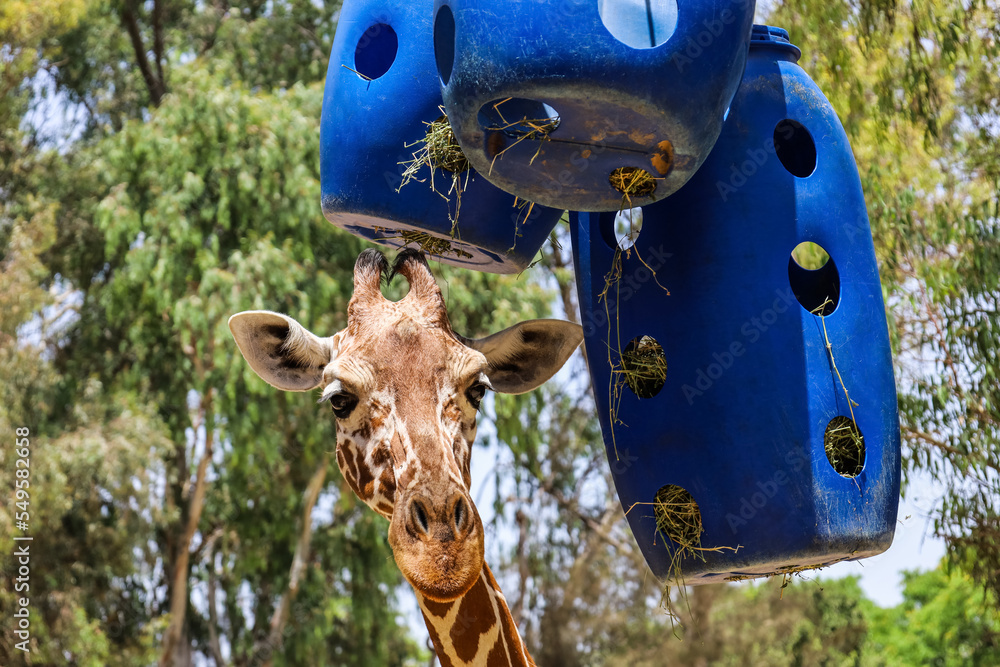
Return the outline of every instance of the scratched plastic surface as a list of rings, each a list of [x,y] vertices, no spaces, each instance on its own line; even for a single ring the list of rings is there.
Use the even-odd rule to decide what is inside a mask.
[[[714,144],[744,68],[755,3],[751,0],[662,0],[651,4],[633,0],[562,0],[553,3],[534,0],[436,0],[434,40],[444,100],[464,150],[475,167],[500,188],[543,204],[576,211],[616,211],[621,197],[609,184],[610,172],[621,167],[640,167],[659,179],[654,193],[639,203],[662,199],[683,185],[703,162]],[[517,124],[518,120],[540,121],[557,117],[559,125],[551,132],[537,132],[538,124]]]
[[[674,484],[687,490],[698,504],[704,528],[701,539],[702,553],[679,560],[684,583],[694,584],[780,573],[878,554],[890,546],[896,522],[900,475],[899,425],[887,325],[873,244],[857,169],[841,123],[826,98],[796,63],[799,53],[781,30],[756,26],[746,72],[717,145],[695,178],[667,200],[643,208],[643,226],[606,303],[600,297],[615,256],[614,213],[574,213],[571,224],[588,357],[611,469],[628,521],[653,573],[669,581],[677,575],[671,564],[677,545],[657,533],[652,502],[660,487]],[[624,386],[612,439],[609,357],[640,336],[651,336],[662,345],[667,366],[665,385],[654,397],[641,398]],[[839,475],[825,454],[824,435],[832,419],[853,417],[865,443],[864,468],[854,478]],[[789,261],[793,248],[806,241],[820,245],[832,258],[821,270],[809,271]],[[838,302],[832,307],[812,313],[829,297]]]
[[[433,0],[399,3],[347,0],[341,11],[327,75],[321,126],[321,181],[323,213],[330,222],[359,236],[394,246],[402,245],[401,232],[424,233],[446,241],[450,248],[436,255],[443,262],[495,273],[514,273],[525,269],[556,223],[562,211],[536,206],[530,208],[494,186],[475,171],[462,174],[463,193],[454,234],[451,226],[458,202],[453,192],[449,202],[431,188],[430,169],[424,165],[417,177],[425,182],[412,181],[398,191],[404,167],[400,163],[410,160],[418,142],[426,135],[426,124],[440,118],[442,101],[434,63],[432,37]],[[451,174],[438,169],[433,182],[438,191],[446,193],[451,186]]]

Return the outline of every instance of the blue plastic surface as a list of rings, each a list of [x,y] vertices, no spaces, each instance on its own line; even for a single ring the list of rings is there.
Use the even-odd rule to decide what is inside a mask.
[[[323,213],[330,222],[355,234],[388,245],[402,246],[401,231],[425,232],[451,242],[452,250],[437,256],[443,262],[495,273],[516,273],[526,268],[562,213],[536,205],[526,220],[528,207],[515,208],[515,197],[503,192],[474,172],[462,173],[463,191],[454,239],[450,217],[455,215],[456,197],[452,193],[450,203],[430,189],[430,167],[423,167],[419,176],[427,182],[410,182],[397,193],[404,167],[398,164],[410,160],[417,146],[405,147],[425,137],[427,124],[440,117],[441,96],[433,57],[432,30],[433,0],[398,3],[347,0],[342,8],[328,70],[321,122],[321,181]],[[451,184],[451,173],[436,169],[435,187],[446,194]]]
[[[623,258],[621,279],[612,284],[607,305],[599,299],[615,257],[614,213],[570,215],[589,364],[609,458],[619,497],[645,559],[658,578],[674,579],[670,564],[676,545],[657,533],[652,502],[660,487],[677,484],[696,500],[703,520],[702,548],[739,547],[681,559],[681,575],[687,585],[779,573],[878,554],[891,545],[897,515],[900,475],[899,423],[887,325],[872,239],[858,173],[845,133],[829,102],[796,62],[799,52],[780,29],[756,27],[746,73],[716,147],[693,180],[668,199],[643,208],[644,221],[632,252]],[[666,383],[653,398],[641,398],[625,386],[612,439],[609,357],[616,362],[630,339],[650,335],[662,345],[667,364]],[[832,418],[852,416],[843,387],[847,387],[866,450],[863,470],[853,479],[837,474],[824,451],[824,433]],[[827,249],[833,262],[812,273],[790,262],[790,252],[805,240]],[[821,318],[799,302],[818,306],[827,295],[839,300],[835,310]],[[800,123],[804,130],[782,133],[790,120]],[[843,384],[838,377],[825,344],[828,337]]]
[[[755,0],[659,0],[651,5],[627,0],[562,0],[548,3],[535,0],[436,0],[435,48],[445,105],[465,153],[476,168],[503,189],[541,204],[580,211],[618,210],[623,196],[608,183],[613,169],[637,166],[659,179],[651,197],[633,197],[639,205],[664,198],[685,183],[704,161],[714,144],[744,68]],[[554,110],[559,126],[549,133],[534,132],[527,126],[498,129],[521,119],[549,118]],[[644,33],[656,47],[632,47]],[[645,7],[662,8],[663,18],[647,17]]]

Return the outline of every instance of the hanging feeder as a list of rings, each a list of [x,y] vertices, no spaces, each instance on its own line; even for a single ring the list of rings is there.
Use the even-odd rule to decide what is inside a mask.
[[[571,225],[589,363],[611,469],[628,521],[650,567],[657,576],[676,583],[696,584],[788,573],[878,554],[890,546],[896,521],[900,479],[900,435],[888,330],[873,243],[857,169],[842,125],[826,98],[796,63],[800,54],[782,29],[754,25],[746,73],[715,148],[697,174],[668,200],[623,212],[572,214]]]
[[[662,199],[682,186],[700,166],[717,140],[726,110],[740,81],[746,59],[754,2],[654,0],[565,0],[556,4],[526,0],[436,0],[434,20],[434,50],[446,108],[460,143],[474,168],[500,188],[544,205],[583,211],[617,211],[626,197],[637,206]],[[630,192],[622,183],[622,170],[646,174],[646,187]]]
[[[495,273],[516,273],[527,267],[562,213],[509,195],[489,183],[469,165],[453,136],[448,118],[444,116],[434,61],[432,38],[433,0],[396,4],[347,0],[341,11],[327,75],[321,126],[321,182],[323,214],[331,223],[359,236],[390,246],[413,245],[447,263]]]

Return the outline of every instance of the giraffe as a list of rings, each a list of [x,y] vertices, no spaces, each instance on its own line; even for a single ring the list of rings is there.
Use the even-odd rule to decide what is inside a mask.
[[[329,337],[318,337],[288,316],[268,311],[246,311],[230,317],[229,325],[243,357],[262,379],[285,392],[321,389],[320,402],[330,404],[336,420],[338,465],[348,485],[361,500],[390,521],[388,540],[398,567],[414,590],[441,667],[533,666],[503,595],[484,558],[484,529],[470,494],[470,463],[479,406],[487,390],[519,394],[538,387],[558,370],[582,341],[581,326],[558,320],[529,320],[477,341],[453,332],[443,298],[423,255],[415,250],[401,250],[392,268],[379,250],[369,249],[359,254],[354,271],[354,292],[349,303],[347,327]],[[380,294],[381,281],[400,273],[411,286],[406,296],[395,303]]]

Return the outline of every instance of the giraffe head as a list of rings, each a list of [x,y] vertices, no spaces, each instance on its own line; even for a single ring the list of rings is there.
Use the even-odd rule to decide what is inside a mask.
[[[434,601],[445,602],[463,596],[478,579],[484,565],[483,526],[470,494],[470,462],[479,405],[488,389],[506,393],[526,393],[552,377],[583,339],[580,326],[556,320],[529,320],[481,340],[466,339],[452,331],[442,295],[421,253],[402,250],[391,270],[381,252],[369,248],[360,255],[355,266],[353,295],[349,304],[347,328],[327,338],[316,336],[290,317],[267,311],[249,311],[232,316],[229,325],[243,356],[258,375],[274,387],[288,391],[322,390],[320,402],[330,404],[337,423],[337,460],[344,477],[357,496],[377,512],[390,519],[389,542],[403,575],[419,593]],[[411,289],[398,303],[385,299],[380,290],[381,280],[399,274],[405,277]]]

